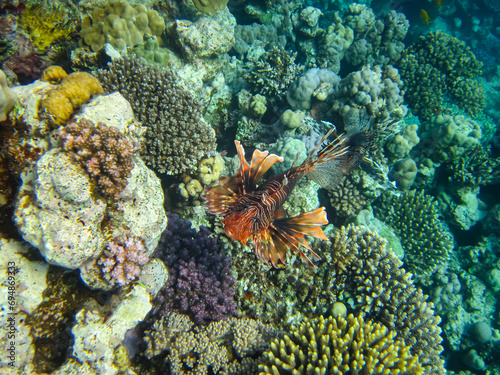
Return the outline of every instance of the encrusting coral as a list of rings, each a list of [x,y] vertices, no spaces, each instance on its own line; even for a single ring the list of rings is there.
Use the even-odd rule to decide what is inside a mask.
[[[5,73],[0,69],[0,122],[6,120],[8,112],[12,109],[15,103],[14,99],[14,95],[8,85]]]
[[[108,198],[117,200],[127,185],[127,179],[131,174],[131,170],[135,167],[131,157],[135,150],[133,143],[126,138],[116,127],[109,127],[102,123],[95,125],[90,121],[85,119],[81,119],[77,122],[73,122],[62,128],[59,132],[59,142],[63,150],[70,153],[71,157],[75,160],[79,162],[95,182],[99,192]]]
[[[84,72],[74,72],[62,79],[61,83],[57,85],[52,89],[48,91],[41,101],[41,108],[47,116],[51,119],[54,124],[59,125],[64,124],[71,116],[76,108],[87,102],[94,94],[103,94],[103,90],[101,85],[97,79],[88,73]],[[43,75],[48,81],[57,79],[55,78],[64,76],[60,69],[49,67],[49,72]]]
[[[374,374],[400,373],[405,374],[423,374],[424,370],[416,355],[411,354],[410,347],[399,337],[395,331],[389,329],[382,324],[364,320],[361,316],[356,317],[352,313],[346,318],[341,316],[324,318],[307,319],[300,324],[291,328],[289,334],[272,342],[270,349],[264,353],[263,362],[259,365],[260,375],[289,374],[299,375],[304,374],[325,374],[338,375],[351,373]]]
[[[195,167],[200,159],[211,151],[215,150],[215,132],[202,117],[200,104],[177,80],[173,71],[152,67],[147,65],[137,58],[120,58],[110,63],[107,70],[100,70],[97,74],[107,92],[118,91],[129,101],[136,117],[147,129],[142,157],[149,166],[161,173],[174,174],[179,174]]]

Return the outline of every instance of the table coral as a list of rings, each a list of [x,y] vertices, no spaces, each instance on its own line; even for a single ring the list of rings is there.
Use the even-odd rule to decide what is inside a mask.
[[[88,73],[84,72],[75,72],[62,79],[61,83],[57,85],[51,90],[48,91],[40,103],[41,109],[56,125],[60,125],[66,122],[71,116],[76,108],[87,102],[93,95],[99,94],[103,94],[103,90],[101,85],[97,79]]]
[[[145,136],[145,147],[142,155],[147,164],[161,173],[174,174],[179,174],[195,167],[200,159],[211,151],[215,150],[215,132],[202,117],[200,104],[178,81],[173,71],[148,66],[136,58],[121,58],[110,63],[107,70],[101,70],[97,73],[104,87],[107,92],[118,91],[129,101],[137,118],[147,129]]]
[[[285,374],[304,374],[321,373],[336,374],[357,373],[378,374],[397,373],[402,372],[406,374],[424,374],[424,369],[417,356],[411,354],[410,347],[392,330],[379,323],[373,322],[351,314],[345,318],[321,317],[314,319],[307,319],[299,325],[292,327],[288,333],[281,339],[276,339],[270,344],[271,348],[263,354],[263,362],[259,366],[262,375]]]
[[[432,196],[425,195],[424,191],[411,190],[398,196],[391,194],[386,194],[380,197],[374,208],[375,216],[393,228],[401,240],[405,253],[404,261],[406,269],[420,276],[432,274],[437,268],[446,263],[453,248],[453,238],[441,220],[438,204]]]
[[[164,261],[170,272],[169,280],[156,297],[153,315],[157,318],[171,311],[180,311],[189,315],[198,324],[207,324],[213,321],[223,320],[238,313],[233,297],[236,281],[231,272],[231,259],[220,252],[216,239],[209,236],[209,230],[201,226],[199,232],[191,228],[191,223],[173,214],[169,214],[169,224],[163,235],[154,255]]]

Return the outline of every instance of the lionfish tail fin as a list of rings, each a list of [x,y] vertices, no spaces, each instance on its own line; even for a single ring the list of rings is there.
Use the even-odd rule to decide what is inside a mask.
[[[302,249],[300,245],[306,248],[314,261],[322,259],[311,248],[304,237],[306,235],[322,239],[328,239],[324,233],[320,226],[328,224],[324,207],[322,207],[290,218],[276,219],[270,228],[269,233],[272,241],[268,241],[272,244],[267,248],[269,258],[275,267],[275,260],[281,260],[284,264],[287,248],[299,253],[302,259],[304,259],[309,266],[315,266],[314,262],[312,262]]]
[[[240,142],[235,140],[237,151],[239,157],[240,165],[237,174],[241,179],[243,186],[243,193],[255,189],[256,184],[271,167],[275,162],[283,162],[284,158],[274,154],[269,154],[268,150],[263,152],[257,149],[253,153],[250,167],[245,158],[245,153],[243,147]]]

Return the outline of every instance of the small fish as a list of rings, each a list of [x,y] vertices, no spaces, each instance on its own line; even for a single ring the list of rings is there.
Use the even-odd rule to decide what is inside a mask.
[[[423,9],[421,9],[420,12],[420,17],[423,23],[427,25],[430,23],[430,18],[427,12]]]
[[[442,7],[444,2],[443,0],[434,0],[434,5],[439,8],[440,7]]]
[[[338,183],[341,177],[349,171],[353,165],[347,138],[342,136],[327,144],[317,152],[334,129],[332,129],[322,139],[302,164],[270,178],[257,187],[257,183],[275,162],[283,162],[283,158],[265,151],[255,150],[253,154],[250,167],[245,159],[244,150],[240,142],[235,141],[240,163],[236,176],[219,178],[220,185],[209,189],[204,196],[204,205],[209,213],[222,216],[226,233],[231,238],[245,244],[250,237],[253,241],[255,253],[266,263],[271,262],[277,269],[280,261],[284,266],[288,249],[295,251],[311,266],[315,265],[301,249],[300,245],[306,248],[315,261],[321,259],[310,247],[304,237],[306,235],[328,240],[320,226],[328,224],[324,206],[288,219],[282,206],[299,180],[309,174],[320,175],[320,170],[330,170],[329,176],[321,182],[328,183]]]

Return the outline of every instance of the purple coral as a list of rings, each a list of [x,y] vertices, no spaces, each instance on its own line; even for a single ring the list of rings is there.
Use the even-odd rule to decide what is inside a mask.
[[[191,228],[191,223],[174,214],[168,213],[168,227],[163,233],[154,255],[164,261],[169,270],[169,278],[166,284],[159,292],[154,303],[153,317],[158,318],[171,311],[179,311],[190,315],[196,323],[206,325],[213,321],[218,321],[237,314],[237,307],[233,298],[236,282],[231,271],[232,260],[220,252],[216,239],[210,236],[210,231],[202,226],[198,232]]]
[[[127,179],[131,174],[131,170],[135,167],[131,157],[135,150],[133,143],[126,138],[116,127],[110,126],[109,127],[102,123],[95,125],[90,121],[85,119],[81,119],[77,122],[72,122],[59,131],[59,141],[64,151],[72,152],[75,160],[79,161],[80,163],[95,181],[99,190],[105,197],[117,200],[120,194],[125,188],[127,184]]]
[[[106,246],[103,254],[97,263],[102,265],[102,270],[104,277],[112,285],[116,285],[123,286],[138,278],[141,272],[141,266],[150,261],[145,248],[144,239],[126,236],[119,236],[108,242]]]

